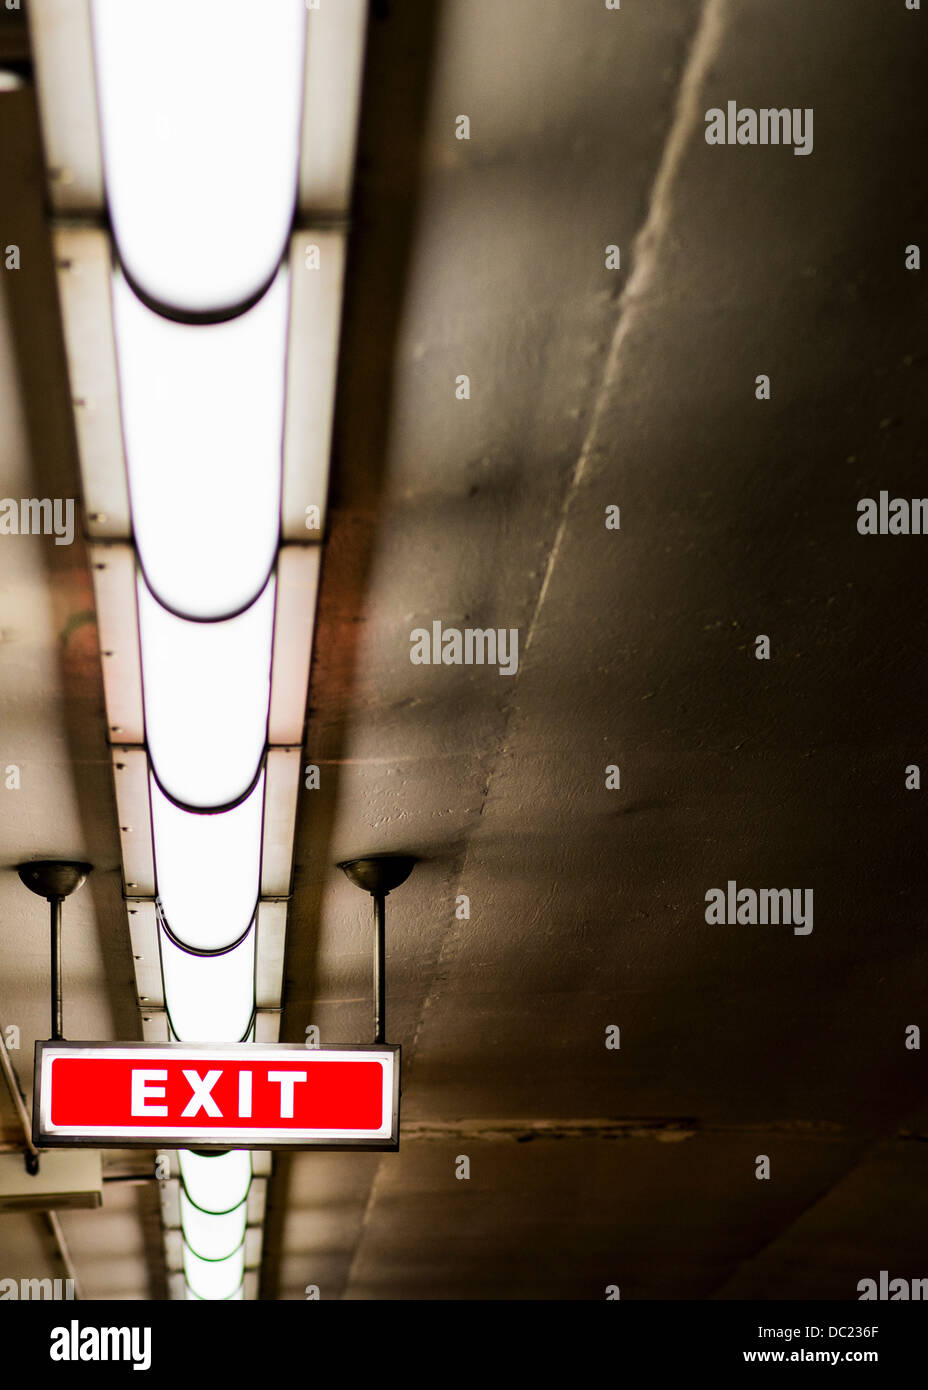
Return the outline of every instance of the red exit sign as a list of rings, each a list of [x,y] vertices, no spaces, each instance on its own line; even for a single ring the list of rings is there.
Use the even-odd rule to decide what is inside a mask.
[[[189,1044],[44,1042],[36,1043],[34,1122],[34,1141],[39,1148],[61,1146],[223,1148],[352,1148],[394,1150],[398,1148],[399,1048],[379,1045],[322,1049],[279,1044]]]

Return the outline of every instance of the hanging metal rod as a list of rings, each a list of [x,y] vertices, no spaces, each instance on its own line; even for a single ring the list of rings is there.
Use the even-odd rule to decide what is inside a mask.
[[[32,892],[46,899],[50,905],[51,963],[51,1040],[63,1040],[63,1015],[61,937],[61,902],[81,887],[92,870],[92,866],[84,862],[46,860],[27,862],[16,867],[22,883]]]
[[[385,896],[408,879],[416,862],[412,856],[375,856],[344,862],[338,865],[352,883],[372,895],[374,932],[373,951],[373,1003],[374,1043],[380,1044],[386,1041]]]

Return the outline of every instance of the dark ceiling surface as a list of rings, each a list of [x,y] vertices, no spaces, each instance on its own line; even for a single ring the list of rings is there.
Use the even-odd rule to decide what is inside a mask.
[[[387,903],[387,1040],[404,1046],[401,1152],[280,1156],[271,1186],[261,1297],[342,1299],[599,1299],[615,1284],[624,1299],[851,1299],[863,1277],[925,1275],[928,1114],[924,1053],[905,1048],[907,1026],[925,1026],[924,793],[905,789],[906,766],[925,763],[925,537],[858,535],[859,498],[925,494],[926,306],[921,273],[905,270],[905,246],[926,240],[924,16],[875,0],[628,0],[615,12],[596,0],[399,0],[372,6],[342,344],[330,513],[304,748],[322,783],[301,797],[281,1039],[299,1040],[310,1023],[333,1045],[371,1037],[369,904],[335,867],[358,854],[407,852],[421,862]],[[101,867],[78,938],[87,954],[75,997],[84,1036],[136,1036],[131,971],[119,904],[119,857],[91,623],[83,665],[68,667],[61,625],[93,604],[78,548],[3,571],[3,626],[34,632],[46,705],[31,703],[36,739],[63,741],[29,794],[32,822],[1,802],[5,866],[42,849],[93,858]],[[7,333],[31,388],[1,384],[33,426],[0,425],[9,456],[42,480],[73,452],[50,266],[32,282],[4,280]],[[162,1297],[162,1259],[153,1192],[112,1183],[104,1212],[64,1215],[75,1259],[101,1297]],[[704,112],[732,100],[744,107],[814,108],[814,150],[706,145]],[[410,633],[432,624],[519,630],[519,671],[410,662]],[[813,929],[705,922],[706,892],[728,884],[812,890]],[[2,100],[4,187],[20,160],[21,207],[42,240],[39,155]],[[2,990],[43,1035],[42,954],[26,968],[7,951]],[[2,679],[5,749],[26,733],[10,660]],[[11,868],[3,873],[3,913],[25,912]],[[755,399],[757,375],[770,375],[771,400]],[[621,529],[606,529],[606,507],[621,507]],[[454,138],[459,115],[470,117],[470,141]]]

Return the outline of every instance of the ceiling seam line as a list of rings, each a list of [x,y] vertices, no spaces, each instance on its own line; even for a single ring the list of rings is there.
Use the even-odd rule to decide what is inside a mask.
[[[575,497],[594,447],[607,396],[614,382],[631,315],[628,307],[650,279],[654,263],[653,248],[669,219],[666,207],[669,189],[681,161],[690,130],[700,119],[697,97],[720,40],[723,26],[721,15],[724,0],[704,0],[684,62],[674,110],[649,197],[649,210],[633,244],[633,271],[619,299],[616,322],[600,384],[596,392],[591,419],[562,502],[560,518],[528,626],[524,650],[528,651],[540,616]],[[420,1035],[444,961],[458,943],[457,933],[444,939],[419,1015],[405,1063],[407,1077],[414,1063]],[[499,746],[487,773],[476,823],[483,817],[499,762]],[[466,870],[471,838],[467,838],[457,883],[459,897]],[[500,743],[505,747],[514,701],[505,712]],[[522,666],[513,680],[519,682]]]
[[[618,359],[628,331],[628,306],[649,280],[654,258],[647,255],[666,220],[664,209],[668,189],[679,164],[688,135],[697,115],[696,96],[716,50],[722,30],[721,9],[724,0],[704,0],[684,64],[669,132],[660,157],[645,219],[633,242],[633,271],[617,302],[617,318],[600,383],[596,392],[591,419],[562,501],[559,521],[529,623],[523,651],[530,647],[565,532],[567,520],[593,448],[605,402],[617,370]],[[404,1069],[408,1080],[414,1063],[421,1033],[443,966],[459,943],[460,935],[456,933],[445,937],[419,1013],[413,1038],[405,1050]],[[382,1158],[373,1175],[346,1277],[342,1297],[351,1284],[383,1170]],[[502,736],[486,778],[476,823],[482,820],[515,705],[511,702],[503,718]],[[457,886],[459,890],[465,878],[470,840],[465,845]]]
[[[873,1150],[882,1144],[894,1142],[899,1136],[895,1131],[892,1135],[885,1135],[867,1139],[862,1144],[855,1157],[840,1175],[817,1193],[791,1220],[744,1258],[738,1261],[727,1275],[706,1297],[715,1299],[736,1276],[741,1270],[759,1260],[765,1252],[771,1249],[812,1211],[831,1196],[857,1171]]]
[[[738,1261],[728,1273],[705,1297],[709,1298],[717,1298],[723,1289],[727,1287],[740,1271],[758,1260],[780,1240],[792,1230],[806,1216],[835,1192],[860,1166],[871,1150],[886,1142],[885,1139],[867,1139],[859,1150],[856,1157],[840,1176],[821,1189],[797,1212],[795,1216],[777,1231],[775,1235],[764,1241],[742,1259]]]
[[[705,77],[718,48],[723,29],[722,14],[723,0],[704,0],[678,86],[675,107],[648,200],[648,212],[632,243],[632,271],[618,299],[615,325],[600,383],[594,400],[590,421],[562,502],[560,519],[528,630],[524,650],[529,650],[542,610],[575,499],[595,450],[602,416],[620,373],[619,361],[634,319],[636,301],[643,300],[652,280],[656,261],[656,252],[669,225],[670,190],[679,169],[691,131],[703,120],[697,99]]]

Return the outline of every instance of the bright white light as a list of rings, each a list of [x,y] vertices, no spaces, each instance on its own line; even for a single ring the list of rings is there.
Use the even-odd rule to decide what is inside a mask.
[[[244,933],[254,916],[259,886],[264,776],[263,770],[252,792],[242,803],[227,812],[199,814],[178,809],[160,790],[152,775],[150,784],[156,881],[163,914],[173,934],[185,944],[201,950],[216,950],[230,945]]]
[[[246,1150],[235,1150],[205,1157],[186,1150],[180,1150],[178,1155],[184,1187],[191,1201],[202,1210],[214,1213],[225,1213],[240,1205],[247,1198],[252,1174],[251,1154]]]
[[[204,1260],[221,1260],[227,1258],[240,1247],[244,1239],[246,1223],[246,1203],[241,1203],[238,1208],[224,1214],[209,1214],[200,1210],[190,1202],[185,1193],[181,1191],[180,1198],[181,1222],[185,1241],[189,1248]]]
[[[137,582],[146,738],[153,767],[166,792],[185,805],[208,808],[231,803],[251,785],[262,757],[266,741],[276,580],[273,576],[256,602],[236,618],[201,624],[174,616],[155,601],[140,574]]]
[[[212,1261],[202,1260],[185,1243],[183,1249],[184,1272],[189,1286],[200,1299],[220,1300],[229,1298],[237,1291],[243,1280],[244,1268],[244,1244],[227,1259]]]
[[[253,928],[241,944],[229,952],[216,956],[194,956],[177,946],[161,930],[160,941],[165,1004],[175,1037],[183,1042],[218,1042],[243,1041],[251,1023],[255,1000],[254,975],[256,933]]]
[[[155,595],[177,612],[200,618],[219,618],[239,610],[252,601],[267,578],[278,543],[288,307],[288,272],[282,269],[264,297],[250,311],[226,323],[210,326],[179,324],[153,313],[140,301],[117,270],[112,281],[121,406],[135,541],[146,577]]]
[[[92,10],[98,96],[107,197],[117,245],[131,277],[150,298],[180,311],[205,312],[232,308],[253,296],[270,278],[281,256],[292,219],[298,172],[306,9],[304,0],[279,0],[257,7],[252,0],[93,0]]]
[[[204,1301],[187,1284],[185,1294],[185,1301]],[[242,1286],[226,1301],[244,1301],[244,1291]]]

